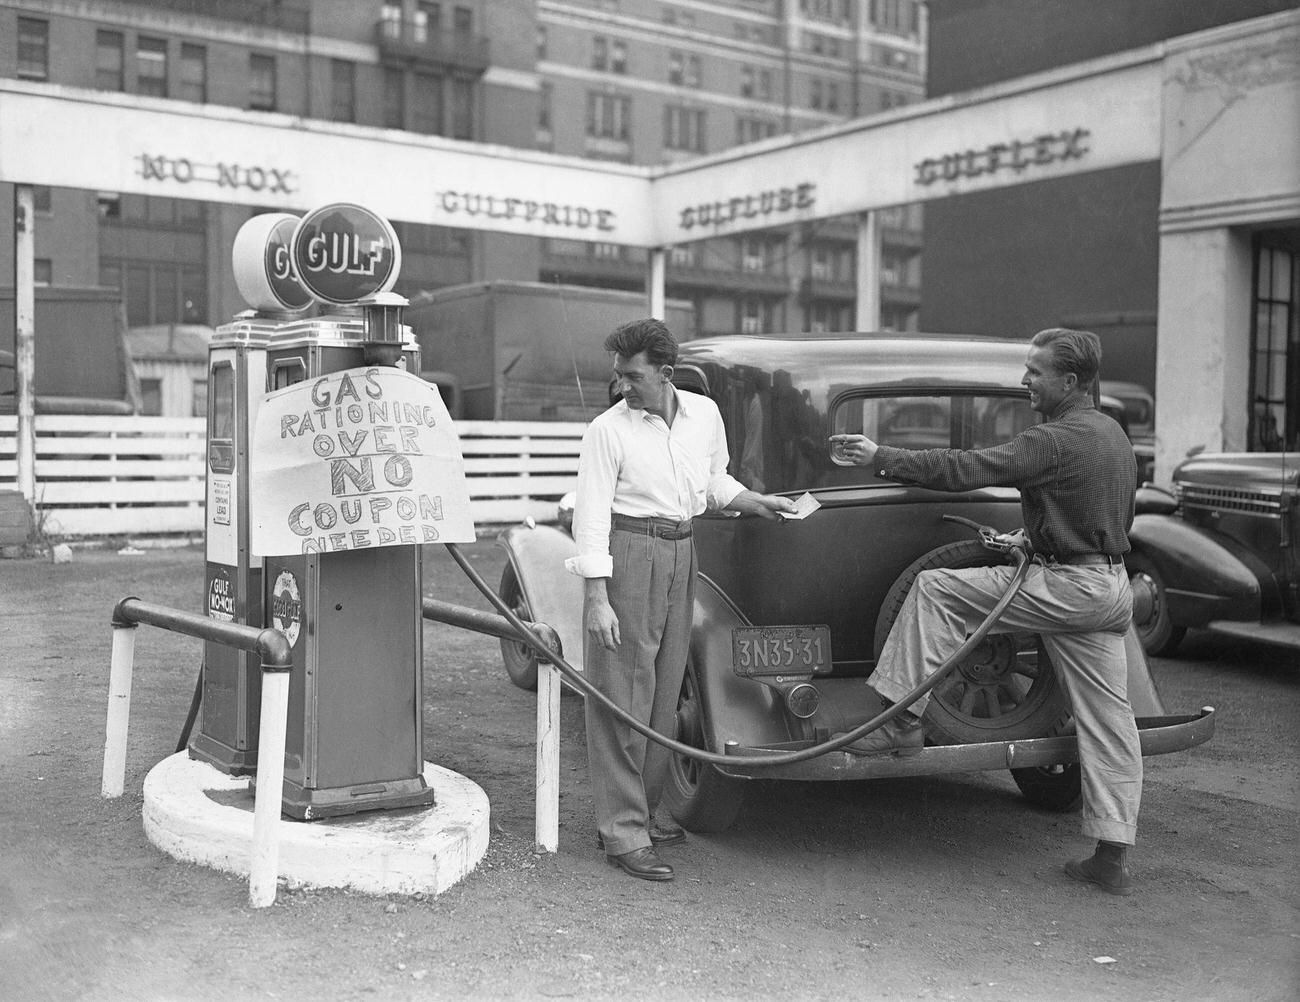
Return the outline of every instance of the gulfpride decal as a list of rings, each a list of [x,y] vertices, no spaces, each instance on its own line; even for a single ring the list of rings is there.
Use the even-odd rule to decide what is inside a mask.
[[[343,370],[269,393],[259,407],[253,435],[253,454],[257,457],[250,480],[251,546],[255,554],[266,555],[336,551],[437,542],[472,542],[475,538],[459,441],[437,388],[404,370],[384,366]]]

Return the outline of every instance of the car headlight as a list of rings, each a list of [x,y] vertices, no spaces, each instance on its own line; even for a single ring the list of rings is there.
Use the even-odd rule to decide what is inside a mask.
[[[557,504],[557,521],[563,529],[571,533],[576,501],[576,495],[573,491],[564,495]]]

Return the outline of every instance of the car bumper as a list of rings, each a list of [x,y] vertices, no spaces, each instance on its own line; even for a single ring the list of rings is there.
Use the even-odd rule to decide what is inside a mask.
[[[1077,740],[1072,734],[1015,741],[957,745],[929,746],[908,756],[887,755],[862,756],[839,750],[786,766],[745,766],[745,758],[781,751],[799,751],[813,744],[807,741],[745,747],[730,745],[724,750],[736,763],[718,767],[723,774],[738,778],[824,781],[829,780],[852,780],[1041,767],[1072,763],[1078,760]],[[1181,751],[1204,743],[1214,735],[1216,710],[1208,706],[1193,714],[1137,718],[1143,756]]]

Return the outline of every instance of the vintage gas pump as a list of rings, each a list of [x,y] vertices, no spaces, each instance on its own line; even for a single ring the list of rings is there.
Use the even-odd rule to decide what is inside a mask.
[[[249,317],[222,328],[217,339],[247,345],[247,393],[232,370],[234,406],[246,408],[246,420],[231,423],[242,434],[247,461],[240,467],[240,444],[235,444],[235,469],[248,474],[222,489],[240,502],[230,515],[249,567],[216,561],[209,543],[209,577],[216,582],[225,567],[235,586],[229,614],[284,631],[293,651],[286,747],[283,811],[297,818],[311,818],[432,803],[433,793],[423,779],[421,543],[474,539],[458,443],[436,388],[419,380],[419,347],[400,319],[405,300],[389,292],[400,270],[400,247],[389,223],[361,206],[334,203],[297,220],[288,252],[289,272],[321,307],[318,316]],[[251,767],[256,730],[255,667],[245,661],[233,673],[234,691],[220,673],[204,691],[204,724],[191,752],[231,771]],[[280,260],[278,237],[271,236],[260,260]],[[209,729],[209,693],[226,701]],[[220,501],[209,488],[210,507]]]

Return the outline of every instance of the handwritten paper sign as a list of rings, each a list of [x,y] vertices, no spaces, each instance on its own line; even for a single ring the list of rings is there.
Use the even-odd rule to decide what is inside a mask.
[[[251,548],[256,555],[281,555],[443,542],[472,542],[475,538],[459,440],[436,387],[398,368],[366,366],[332,373],[268,393],[259,409],[253,433],[250,491]]]

